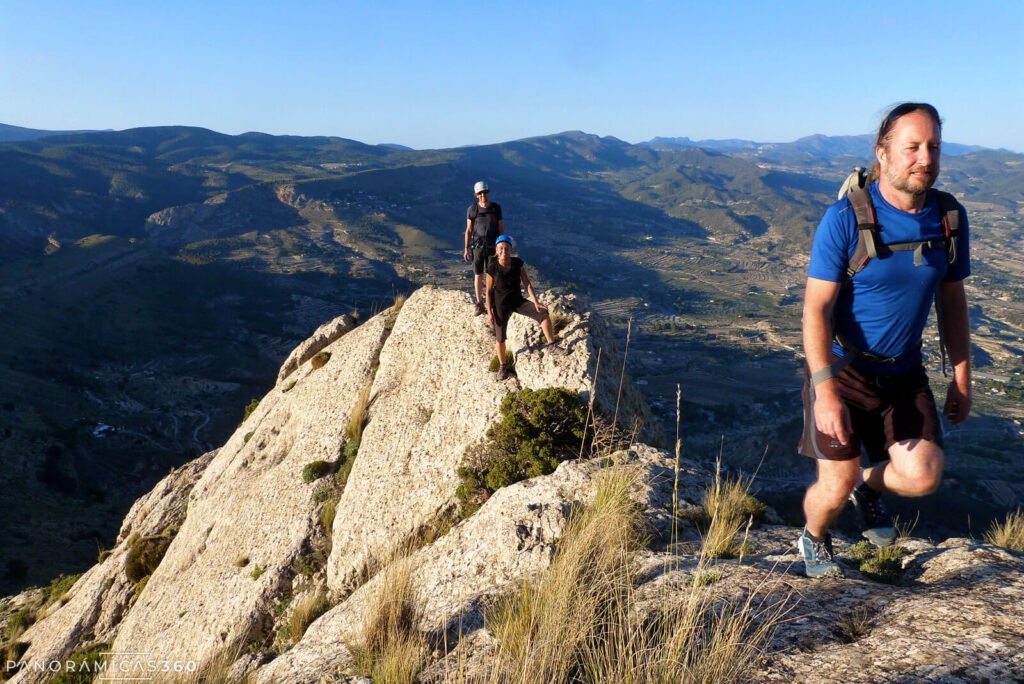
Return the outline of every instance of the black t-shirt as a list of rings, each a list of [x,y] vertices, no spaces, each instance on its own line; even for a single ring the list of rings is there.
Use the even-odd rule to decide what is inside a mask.
[[[497,258],[493,257],[487,262],[487,273],[491,276],[493,285],[493,298],[495,313],[500,320],[507,320],[509,314],[527,301],[522,295],[521,286],[521,272],[524,262],[519,257],[511,257],[509,271],[502,270]]]
[[[467,210],[467,220],[472,222],[474,240],[483,240],[487,246],[493,247],[496,239],[499,235],[499,223],[502,219],[502,211],[500,205],[495,202],[490,202],[486,208],[482,207],[477,203],[472,204]]]

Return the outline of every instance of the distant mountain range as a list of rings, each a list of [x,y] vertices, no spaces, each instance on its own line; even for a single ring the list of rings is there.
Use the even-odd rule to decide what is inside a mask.
[[[792,142],[768,143],[739,139],[716,140],[712,139],[692,140],[687,137],[657,137],[639,144],[661,149],[699,147],[751,159],[768,159],[778,161],[825,159],[852,157],[863,159],[873,159],[875,135],[868,134],[853,136],[829,136],[817,134],[800,138]],[[942,148],[943,154],[955,156],[988,149],[982,146],[944,142]]]
[[[228,135],[201,128],[169,126],[118,131],[67,132],[0,144],[0,311],[5,325],[0,350],[0,458],[9,486],[0,489],[0,509],[20,512],[0,519],[0,588],[73,570],[112,539],[128,505],[164,473],[223,440],[234,430],[249,399],[266,393],[285,354],[322,322],[355,309],[371,314],[423,283],[469,290],[471,281],[461,257],[465,214],[474,181],[486,178],[503,208],[506,227],[538,286],[581,295],[609,321],[621,344],[631,330],[627,366],[666,425],[675,422],[676,384],[684,385],[681,421],[691,453],[717,452],[724,434],[727,462],[741,465],[773,445],[759,477],[795,492],[792,446],[800,427],[795,388],[801,296],[811,235],[850,166],[870,160],[870,139],[815,136],[784,144],[665,140],[636,144],[574,131],[495,144],[439,150],[417,150],[332,137]],[[1024,189],[1024,155],[980,149],[944,159],[941,186],[962,198],[971,212],[973,278],[969,284],[975,325],[979,412],[989,417],[949,434],[949,443],[970,443],[971,459],[949,465],[977,525],[992,513],[992,502],[1024,501],[1000,455],[1024,448],[1007,416],[1016,416],[1024,332],[1024,264],[1019,246]],[[36,548],[37,530],[45,530],[58,550]],[[988,472],[982,488],[974,469]]]
[[[88,130],[71,130],[67,131],[53,130],[46,130],[27,128],[0,123],[0,142],[14,142],[30,140],[45,137],[63,135],[74,133],[92,132]]]

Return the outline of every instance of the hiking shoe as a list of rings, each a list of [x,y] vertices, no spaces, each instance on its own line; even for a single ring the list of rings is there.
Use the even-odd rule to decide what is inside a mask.
[[[559,356],[565,355],[567,352],[567,350],[556,342],[548,343],[544,348],[548,353]]]
[[[870,489],[859,486],[848,496],[860,516],[863,536],[876,546],[883,547],[891,545],[895,540],[897,534],[891,518],[886,512],[881,500],[881,494]]]
[[[509,369],[505,365],[501,364],[499,368],[497,375],[497,381],[503,381],[507,379],[510,375]]]
[[[815,542],[805,528],[798,541],[798,549],[805,563],[805,575],[812,578],[833,577],[840,578],[844,576],[841,566],[834,559],[831,535],[827,534],[823,541]]]
[[[483,302],[478,301],[475,305],[475,315],[481,315],[485,313],[485,307]]]

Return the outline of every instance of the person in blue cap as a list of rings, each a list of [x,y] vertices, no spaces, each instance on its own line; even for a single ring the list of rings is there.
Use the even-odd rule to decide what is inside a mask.
[[[514,312],[539,322],[548,343],[544,349],[554,355],[563,355],[567,351],[555,342],[550,318],[546,307],[540,303],[526,272],[522,259],[512,256],[512,240],[503,234],[496,239],[495,256],[488,261],[486,273],[486,305],[489,323],[493,326],[496,340],[496,349],[499,366],[497,380],[502,381],[509,377],[510,371],[505,364],[505,345],[507,324]],[[521,284],[526,286],[530,301],[522,296]]]

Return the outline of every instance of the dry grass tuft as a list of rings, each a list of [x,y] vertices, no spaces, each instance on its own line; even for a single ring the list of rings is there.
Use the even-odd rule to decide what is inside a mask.
[[[693,576],[702,578],[652,612],[638,610],[632,559],[642,536],[642,515],[629,496],[637,474],[624,468],[610,468],[600,480],[594,503],[575,511],[549,569],[504,600],[487,622],[501,645],[487,681],[523,684],[582,681],[619,683],[699,681],[727,682],[744,680],[767,647],[778,621],[784,616],[786,599],[769,603],[761,586],[749,591],[745,601],[719,601],[710,587],[722,574],[709,569],[703,555]]]
[[[361,390],[353,407],[348,426],[346,429],[346,435],[349,441],[357,444],[361,442],[361,438],[365,427],[369,420],[369,409],[372,402],[372,380],[368,380]]]
[[[551,321],[553,333],[557,336],[561,331],[565,329],[571,319],[568,314],[559,309],[550,308],[549,311],[549,316]]]
[[[861,605],[841,616],[839,622],[839,627],[844,637],[850,642],[854,642],[867,635],[870,631],[872,624],[872,616],[867,606]]]
[[[741,477],[722,479],[720,460],[717,465],[715,478],[712,484],[706,489],[703,504],[703,511],[708,521],[707,530],[704,536],[702,553],[715,558],[730,558],[742,555],[744,548],[743,543],[736,543],[739,532],[746,524],[747,530],[755,522],[763,519],[767,507],[748,493],[752,480]]]
[[[320,514],[320,521],[324,532],[329,540],[332,536],[333,526],[336,515],[337,505],[338,502],[336,498],[330,498],[325,504]]]
[[[1008,513],[1004,522],[994,521],[984,535],[985,540],[995,545],[1018,551],[1024,551],[1024,514],[1019,507],[1015,513]]]
[[[203,667],[194,672],[175,674],[159,674],[150,681],[160,684],[247,684],[250,680],[249,676],[241,679],[235,676],[229,676],[230,669],[238,660],[243,651],[243,645],[238,645],[221,650]]]
[[[301,639],[309,625],[326,612],[331,607],[323,588],[313,591],[307,591],[294,601],[294,607],[288,622],[288,633],[290,640],[294,643]]]
[[[374,681],[404,684],[413,682],[425,664],[425,648],[415,626],[418,617],[415,607],[412,579],[412,565],[408,556],[394,560],[378,573],[377,596],[364,620],[360,642],[348,647],[355,659],[357,671]]]

